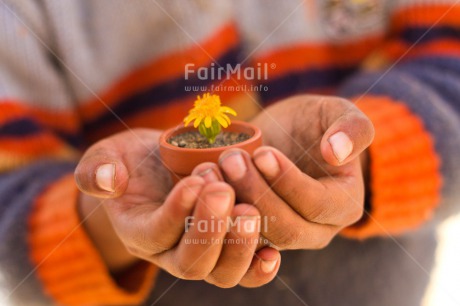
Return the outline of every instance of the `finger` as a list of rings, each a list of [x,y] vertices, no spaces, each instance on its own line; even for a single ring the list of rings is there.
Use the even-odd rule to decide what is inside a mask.
[[[281,257],[279,252],[274,249],[269,247],[265,247],[257,252],[253,259],[249,268],[247,272],[244,276],[240,282],[240,286],[251,288],[258,287],[268,283],[275,277],[279,269],[281,261]]]
[[[215,266],[221,252],[223,239],[227,233],[227,222],[234,205],[234,194],[232,189],[228,184],[221,182],[207,184],[202,191],[194,211],[193,217],[188,219],[186,231],[178,245],[172,252],[168,252],[163,260],[162,266],[166,266],[169,272],[177,277],[193,280],[200,280],[208,276]]]
[[[284,249],[290,249],[305,248],[314,249],[324,247],[325,242],[330,241],[335,230],[335,226],[317,224],[305,219],[288,204],[283,199],[279,197],[260,174],[252,162],[251,158],[247,152],[237,149],[232,149],[224,152],[220,157],[219,162],[225,178],[232,186],[235,190],[238,202],[249,203],[257,207],[261,215],[267,217],[262,219],[262,226],[261,231],[262,235],[279,248]],[[309,205],[309,199],[302,199],[303,205]],[[269,221],[275,219],[274,223]]]
[[[364,193],[363,191],[362,180],[360,175],[329,178],[318,181],[310,177],[297,168],[296,165],[277,149],[270,147],[260,147],[254,152],[253,157],[254,163],[259,171],[271,187],[274,192],[287,203],[306,220],[321,224],[327,224],[341,226],[351,224],[359,220],[363,212],[363,205],[357,204],[360,200],[359,195]]]
[[[125,165],[122,157],[123,153],[118,150],[118,146],[114,145],[111,140],[107,139],[97,143],[87,150],[77,166],[74,174],[78,188],[83,192],[90,195],[101,198],[115,198],[121,196],[127,187],[129,178],[128,171]]]
[[[218,167],[215,163],[207,162],[196,166],[192,172],[192,175],[197,175],[203,177],[206,182],[208,183],[220,181],[223,181],[223,177]]]
[[[322,121],[323,129],[326,130],[321,141],[321,152],[324,159],[331,165],[339,165],[344,164],[357,157],[370,145],[374,137],[374,128],[370,120],[355,106],[349,101],[337,97],[332,99],[325,99],[322,103],[322,112],[323,116]]]
[[[191,215],[197,203],[199,195],[205,184],[203,178],[196,176],[191,176],[181,180],[171,191],[163,204],[156,206],[150,203],[144,204],[138,204],[120,203],[113,201],[104,204],[105,207],[120,237],[124,242],[128,249],[137,256],[149,259],[153,255],[157,254],[170,249],[176,245],[180,240],[183,234],[187,217]]]
[[[253,258],[258,241],[260,222],[260,215],[255,207],[247,204],[240,204],[234,207],[232,214],[233,223],[230,231],[225,238],[224,244],[218,262],[209,276],[205,279],[207,282],[223,288],[228,288],[236,286],[247,272]]]

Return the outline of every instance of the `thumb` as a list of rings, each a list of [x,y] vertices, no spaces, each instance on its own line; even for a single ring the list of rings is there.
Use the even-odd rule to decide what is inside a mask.
[[[322,114],[326,117],[322,118],[323,127],[326,131],[321,140],[321,153],[326,162],[335,166],[345,164],[359,156],[372,142],[374,137],[374,128],[369,118],[362,113],[352,102],[343,99],[335,98],[324,103]]]
[[[122,153],[117,150],[117,146],[112,144],[110,140],[102,140],[88,149],[77,166],[74,175],[78,188],[84,193],[101,198],[115,198],[122,195],[126,189],[128,184],[128,170],[123,162]]]

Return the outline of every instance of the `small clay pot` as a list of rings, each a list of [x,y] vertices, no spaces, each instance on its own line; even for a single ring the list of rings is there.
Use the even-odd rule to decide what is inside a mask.
[[[180,126],[167,130],[160,136],[160,154],[163,161],[170,172],[173,180],[176,184],[182,178],[190,175],[194,168],[201,163],[206,162],[212,162],[217,163],[220,155],[223,151],[233,148],[240,148],[252,154],[254,150],[262,145],[262,137],[260,129],[249,123],[238,121],[232,121],[231,125],[226,128],[224,131],[249,134],[250,138],[242,142],[232,145],[214,148],[196,149],[178,147],[166,142],[170,137],[190,131],[197,130],[192,126],[185,127]]]

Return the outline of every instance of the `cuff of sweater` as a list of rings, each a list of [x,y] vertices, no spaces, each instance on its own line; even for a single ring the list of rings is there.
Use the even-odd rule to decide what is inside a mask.
[[[426,221],[430,219],[440,199],[441,177],[439,169],[440,163],[434,148],[434,143],[428,132],[424,129],[422,121],[403,104],[385,97],[365,96],[356,104],[372,121],[376,130],[374,142],[369,148],[370,166],[370,180],[369,184],[370,200],[370,211],[356,224],[344,229],[341,234],[346,237],[362,239],[372,236],[385,235],[396,235],[418,227]]]
[[[143,262],[133,267],[126,275],[130,278],[129,286],[122,286],[114,280],[81,224],[77,210],[77,204],[78,192],[72,175],[68,175],[57,181],[47,188],[39,197],[36,202],[29,221],[29,242],[32,261],[37,270],[37,274],[43,285],[45,292],[61,305],[124,305],[139,304],[146,296],[152,287],[157,268],[150,264]]]

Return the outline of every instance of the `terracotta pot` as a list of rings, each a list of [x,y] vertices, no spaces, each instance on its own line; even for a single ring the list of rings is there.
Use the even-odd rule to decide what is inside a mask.
[[[245,133],[251,136],[248,140],[233,145],[215,148],[198,149],[184,148],[179,147],[169,144],[167,141],[170,137],[193,130],[197,130],[192,126],[185,127],[183,126],[179,126],[165,131],[160,138],[160,154],[163,161],[171,173],[174,183],[178,182],[182,178],[188,176],[197,165],[204,162],[212,162],[217,163],[219,157],[222,152],[231,148],[240,148],[252,154],[254,150],[262,145],[262,139],[261,132],[255,125],[240,121],[232,121],[231,125],[225,129],[225,131],[241,133]]]

